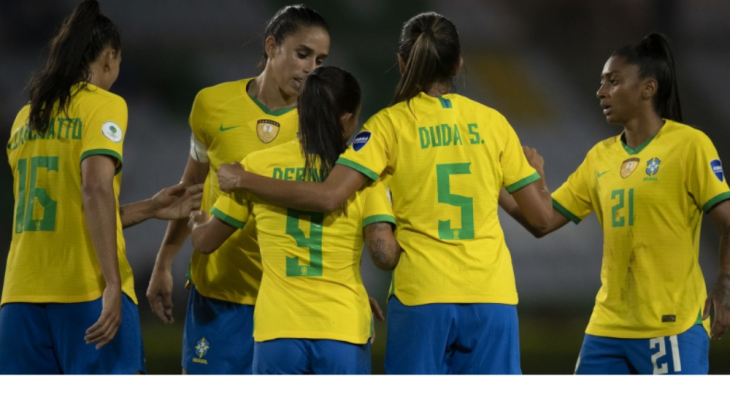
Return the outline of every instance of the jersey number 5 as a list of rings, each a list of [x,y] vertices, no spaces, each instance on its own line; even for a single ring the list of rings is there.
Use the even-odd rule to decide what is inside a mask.
[[[18,175],[16,179],[18,186],[15,225],[15,233],[22,233],[26,231],[55,231],[57,202],[49,196],[47,189],[36,186],[41,169],[44,169],[46,177],[50,171],[58,171],[58,157],[31,157],[30,162],[30,180],[28,189],[28,159],[19,159],[17,166]],[[42,215],[41,219],[34,219],[35,215]],[[48,178],[43,180],[48,182]]]
[[[465,240],[474,238],[473,198],[450,193],[450,176],[456,174],[471,174],[470,169],[470,163],[455,163],[453,164],[440,164],[436,166],[437,170],[437,180],[438,202],[458,207],[461,209],[461,229],[453,228],[451,220],[438,220],[438,226],[439,238],[449,240]]]
[[[309,249],[310,257],[310,261],[309,265],[300,265],[298,257],[286,257],[286,273],[287,277],[305,277],[322,276],[322,224],[324,217],[323,213],[302,211],[291,209],[287,209],[286,233],[294,238],[298,247],[305,247]],[[307,215],[310,219],[310,227],[309,238],[305,237],[304,233],[299,226],[300,218]]]

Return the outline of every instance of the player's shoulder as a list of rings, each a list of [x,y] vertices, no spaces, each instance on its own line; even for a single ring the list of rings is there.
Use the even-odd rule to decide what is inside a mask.
[[[266,170],[269,166],[274,165],[286,166],[291,163],[293,166],[301,157],[301,150],[298,138],[290,141],[274,146],[252,152],[245,157],[243,161],[243,165],[253,172]]]
[[[662,134],[668,138],[675,141],[681,142],[685,145],[689,145],[700,142],[705,142],[710,141],[709,136],[704,132],[696,128],[686,124],[670,120],[665,120],[666,125],[662,130]]]
[[[224,101],[227,99],[239,97],[243,95],[247,84],[252,78],[240,79],[242,80],[230,81],[221,83],[201,89],[196,96],[196,102],[217,102]]]
[[[127,111],[127,102],[119,95],[89,83],[76,89],[77,90],[72,89],[72,102],[77,102],[85,109],[94,109],[112,107],[118,108]]]

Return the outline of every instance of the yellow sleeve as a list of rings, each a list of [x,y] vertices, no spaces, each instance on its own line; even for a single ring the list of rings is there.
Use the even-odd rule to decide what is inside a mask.
[[[588,178],[591,174],[591,170],[589,161],[590,153],[576,171],[571,174],[565,183],[552,194],[554,208],[568,219],[577,224],[589,214],[593,209],[590,193],[594,189],[590,186]]]
[[[210,211],[211,214],[229,225],[239,229],[243,228],[248,220],[250,213],[249,206],[250,202],[243,196],[235,194],[222,193],[218,198]]]
[[[205,124],[209,116],[208,103],[205,89],[197,94],[194,100],[189,119],[189,124],[194,138],[201,143],[207,148],[211,144],[204,130]]]
[[[688,191],[695,200],[698,207],[702,208],[705,213],[709,212],[712,207],[725,200],[730,199],[730,192],[717,151],[712,142],[705,134],[700,133],[697,139],[689,142],[690,149],[687,157],[688,167],[687,181]]]
[[[501,130],[506,133],[505,144],[500,157],[500,162],[503,174],[503,185],[508,192],[512,193],[541,178],[534,168],[531,167],[525,156],[519,139],[515,131],[504,117],[500,115],[503,126]]]
[[[393,166],[396,162],[395,135],[392,123],[387,116],[383,112],[379,112],[368,120],[365,124],[362,131],[356,135],[352,143],[338,160],[337,163],[351,168],[360,172],[372,180],[377,181],[379,177],[388,166]]]
[[[395,225],[396,223],[392,209],[392,205],[388,196],[387,189],[382,180],[378,180],[369,187],[365,189],[365,204],[362,216],[362,227],[378,222],[388,222]]]
[[[106,103],[99,106],[92,115],[91,119],[83,121],[82,148],[79,162],[83,161],[86,157],[94,155],[104,155],[109,156],[117,160],[116,167],[116,173],[120,172],[122,168],[122,164],[123,144],[126,132],[127,124],[127,106],[125,101],[120,97],[114,96]]]

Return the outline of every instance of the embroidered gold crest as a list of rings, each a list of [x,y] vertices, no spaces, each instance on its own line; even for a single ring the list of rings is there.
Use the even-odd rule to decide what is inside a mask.
[[[637,167],[638,167],[640,160],[639,158],[632,158],[625,160],[622,165],[620,173],[623,179],[624,178],[625,179],[632,174]]]
[[[259,138],[263,143],[267,144],[274,140],[278,136],[280,125],[277,121],[263,119],[258,121],[257,126],[257,133]]]

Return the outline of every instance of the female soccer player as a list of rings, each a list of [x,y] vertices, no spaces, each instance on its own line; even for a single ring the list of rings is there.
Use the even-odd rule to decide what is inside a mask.
[[[392,105],[371,117],[324,182],[281,182],[247,172],[237,163],[223,166],[219,172],[221,190],[244,189],[268,201],[292,208],[316,211],[332,211],[339,207],[368,180],[388,179],[398,227],[397,236],[404,252],[394,273],[388,310],[388,331],[385,369],[387,373],[520,373],[516,291],[511,260],[497,216],[497,201],[500,188],[505,187],[514,195],[530,221],[537,225],[546,224],[550,215],[550,197],[542,179],[528,164],[517,136],[504,117],[496,111],[462,96],[451,93],[451,80],[460,70],[462,63],[458,33],[452,22],[437,13],[423,13],[407,21],[403,27],[398,56],[401,76]]]
[[[384,184],[379,182],[360,191],[342,208],[330,213],[308,212],[272,205],[250,195],[221,195],[212,210],[211,220],[203,211],[191,215],[192,243],[199,252],[210,254],[249,221],[256,221],[264,271],[255,311],[253,370],[255,374],[369,374],[371,369],[369,339],[371,335],[372,318],[367,295],[360,275],[360,259],[364,238],[374,262],[383,269],[392,270],[396,265],[400,252],[390,224],[395,222]],[[318,181],[329,174],[341,153],[347,148],[347,140],[356,129],[361,97],[360,87],[352,75],[336,67],[322,67],[308,75],[298,102],[300,135],[298,139],[274,148],[252,153],[242,161],[247,169],[281,180]]]
[[[7,151],[14,178],[15,216],[13,235],[8,257],[0,315],[0,374],[140,373],[145,371],[141,333],[131,268],[126,258],[122,229],[151,217],[180,218],[199,205],[201,193],[191,197],[181,185],[165,189],[151,199],[118,208],[122,163],[122,146],[127,125],[127,106],[122,98],[108,91],[118,76],[121,59],[121,42],[115,24],[100,13],[97,1],[87,0],[78,6],[66,20],[53,40],[46,66],[35,74],[30,85],[30,103],[20,110],[13,125]],[[190,187],[199,192],[203,187]]]
[[[317,12],[301,5],[283,7],[268,23],[264,33],[264,53],[257,77],[221,84],[201,90],[195,99],[189,121],[192,131],[190,156],[182,178],[184,184],[204,183],[203,209],[210,210],[220,194],[216,174],[221,164],[240,160],[253,151],[275,146],[295,139],[298,128],[296,100],[305,77],[323,63],[328,55],[330,41],[328,24]],[[193,253],[188,278],[192,284],[184,330],[182,365],[184,373],[201,374],[213,373],[238,374],[250,373],[253,354],[253,313],[262,274],[261,258],[255,234],[255,223],[249,223],[212,254]],[[165,322],[172,323],[172,261],[190,233],[184,222],[172,221],[160,248],[147,293],[152,310]]]
[[[650,34],[635,45],[626,46],[613,53],[604,66],[597,95],[607,122],[624,126],[622,133],[599,143],[590,150],[582,164],[553,195],[554,213],[550,223],[545,229],[534,229],[522,219],[507,195],[500,200],[508,211],[540,238],[572,221],[577,224],[591,212],[595,211],[604,233],[604,252],[601,279],[602,283],[586,333],[576,368],[577,374],[707,374],[708,368],[710,322],[708,318],[711,308],[715,311],[711,337],[720,339],[730,323],[730,201],[730,193],[717,152],[711,141],[703,132],[683,124],[672,53],[666,40],[661,34]],[[720,274],[708,298],[698,259],[700,226],[703,212],[711,215],[721,233]]]

